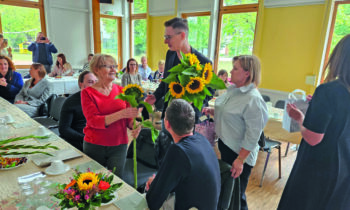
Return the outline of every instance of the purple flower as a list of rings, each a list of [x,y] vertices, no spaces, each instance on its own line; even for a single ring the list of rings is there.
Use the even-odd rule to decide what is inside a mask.
[[[86,199],[84,200],[88,200],[90,198],[88,194],[86,194],[84,198]]]
[[[76,195],[75,198],[76,201],[80,200],[80,195]]]

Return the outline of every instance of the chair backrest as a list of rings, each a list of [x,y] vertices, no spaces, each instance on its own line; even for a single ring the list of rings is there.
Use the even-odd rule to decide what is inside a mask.
[[[278,100],[275,105],[276,108],[284,109],[285,105],[285,100]]]
[[[39,116],[46,116],[48,117],[49,115],[50,107],[53,101],[58,97],[57,94],[51,94],[47,100],[41,105],[40,104],[39,111]]]
[[[269,102],[270,101],[270,97],[266,95],[262,95],[263,98],[265,102]]]
[[[61,110],[64,102],[66,99],[66,97],[64,97],[60,96],[55,99],[55,100],[51,102],[50,110],[49,114],[54,120],[59,121],[60,117]]]

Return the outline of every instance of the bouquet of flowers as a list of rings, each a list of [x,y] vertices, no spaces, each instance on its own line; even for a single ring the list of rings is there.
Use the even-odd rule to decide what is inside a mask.
[[[142,101],[144,91],[143,90],[139,85],[135,84],[130,84],[123,88],[123,93],[119,94],[115,99],[120,99],[126,101],[133,107],[138,107],[142,103],[150,114],[153,113],[152,106],[146,102]],[[142,117],[142,121],[141,124],[143,127],[150,128],[151,130],[153,143],[157,139],[159,132],[159,131],[155,129],[151,121],[144,121]],[[137,188],[137,167],[136,146],[136,141],[137,140],[133,139],[133,151],[134,173],[134,181],[135,185],[134,186],[136,190]],[[137,127],[135,119],[133,119],[134,121],[134,129]]]
[[[101,173],[94,173],[89,170],[83,173],[76,170],[75,169],[76,173],[70,183],[66,184],[62,184],[58,185],[59,190],[54,196],[62,201],[58,204],[63,208],[69,208],[76,207],[81,210],[86,209],[91,209],[95,207],[101,206],[101,204],[109,202],[115,198],[114,192],[123,185],[122,183],[112,184],[113,179],[113,175],[108,176],[108,175]]]
[[[169,70],[170,74],[164,79],[162,81],[169,84],[169,90],[165,97],[165,101],[170,101],[174,98],[181,98],[185,100],[194,104],[194,106],[201,110],[204,100],[206,96],[213,96],[208,89],[208,87],[215,89],[226,89],[225,83],[213,73],[211,63],[201,64],[195,54],[185,54],[181,53],[182,56],[181,63]]]

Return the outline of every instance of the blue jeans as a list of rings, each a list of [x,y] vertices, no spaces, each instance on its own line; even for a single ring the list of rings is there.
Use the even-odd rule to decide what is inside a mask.
[[[127,149],[127,144],[124,144],[116,146],[105,146],[93,144],[88,142],[84,141],[83,146],[83,150],[85,154],[86,154],[103,166],[110,170],[116,169],[114,173],[119,177],[122,178],[126,157]]]

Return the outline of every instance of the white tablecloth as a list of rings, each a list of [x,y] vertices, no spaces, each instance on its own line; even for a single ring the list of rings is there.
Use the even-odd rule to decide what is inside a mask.
[[[80,89],[78,83],[78,77],[68,76],[66,77],[64,76],[61,78],[47,77],[48,81],[50,82],[51,88],[52,93],[59,95],[68,94],[73,94],[79,91]],[[24,81],[28,80],[29,79],[25,79]]]

